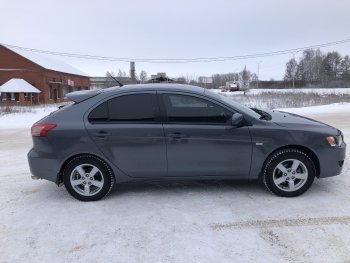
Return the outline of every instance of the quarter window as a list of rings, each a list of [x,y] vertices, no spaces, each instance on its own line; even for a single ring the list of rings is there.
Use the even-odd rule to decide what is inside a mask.
[[[228,110],[209,101],[192,96],[182,95],[165,94],[163,95],[167,116],[169,122],[175,122],[198,123],[205,123],[220,124],[228,123],[231,117],[232,117],[232,113]]]
[[[108,111],[108,102],[104,102],[95,108],[89,115],[89,121],[92,122],[105,122],[109,120]]]

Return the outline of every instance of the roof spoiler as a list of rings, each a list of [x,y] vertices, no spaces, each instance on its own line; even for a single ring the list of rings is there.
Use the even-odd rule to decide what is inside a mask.
[[[95,96],[101,92],[101,90],[83,90],[79,91],[76,91],[66,94],[66,97],[70,100],[76,103],[79,103]]]

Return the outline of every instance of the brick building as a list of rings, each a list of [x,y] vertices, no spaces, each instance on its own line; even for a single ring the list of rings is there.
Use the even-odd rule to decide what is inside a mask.
[[[78,90],[82,90],[89,89],[90,85],[90,80],[88,75],[61,61],[57,60],[32,52],[10,48],[0,45],[0,86],[12,79],[22,79],[29,83],[40,91],[40,93],[32,93],[33,98],[28,101],[33,101],[37,103],[45,103],[62,102],[66,93]],[[1,94],[2,100],[3,102],[5,98],[15,97]]]

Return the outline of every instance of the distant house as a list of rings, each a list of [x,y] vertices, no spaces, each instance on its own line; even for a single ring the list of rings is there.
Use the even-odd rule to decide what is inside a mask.
[[[155,75],[151,75],[151,79],[147,82],[151,83],[155,83],[170,82],[174,82],[174,80],[169,78],[169,76],[168,78],[165,72],[160,72]]]
[[[186,84],[186,82],[185,78],[182,77],[178,78],[169,78],[165,72],[158,72],[157,74],[153,75],[151,75],[151,79],[147,81],[149,82],[147,83],[173,83],[182,84]]]
[[[88,75],[73,67],[61,61],[32,52],[10,48],[0,45],[0,93],[1,91],[1,86],[12,79],[21,79],[23,80],[38,90],[40,92],[32,92],[29,99],[20,100],[21,96],[20,94],[19,81],[15,81],[17,89],[12,90],[12,92],[6,87],[6,92],[2,92],[0,101],[28,103],[47,103],[62,102],[66,93],[78,90],[90,89],[90,80]]]
[[[24,80],[22,79],[17,79],[13,78],[1,86],[0,87],[0,91],[1,101],[4,102],[19,102],[23,104],[23,103],[36,104],[36,101],[40,92],[40,90],[39,90]]]

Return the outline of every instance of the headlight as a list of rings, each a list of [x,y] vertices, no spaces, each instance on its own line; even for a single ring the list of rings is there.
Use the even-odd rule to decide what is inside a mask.
[[[336,136],[330,136],[326,137],[326,139],[330,146],[334,147],[339,146],[341,146],[342,142],[343,142],[342,135],[338,135]]]

